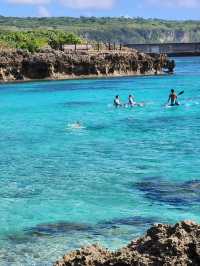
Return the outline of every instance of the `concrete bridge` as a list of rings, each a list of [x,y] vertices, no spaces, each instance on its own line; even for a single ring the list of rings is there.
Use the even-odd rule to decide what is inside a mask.
[[[166,54],[169,56],[191,56],[200,55],[200,42],[196,42],[198,43],[162,43],[156,44],[158,43],[152,44],[128,44],[124,45],[125,47],[134,48],[141,52],[149,54],[157,53],[158,54],[162,54],[160,53]]]

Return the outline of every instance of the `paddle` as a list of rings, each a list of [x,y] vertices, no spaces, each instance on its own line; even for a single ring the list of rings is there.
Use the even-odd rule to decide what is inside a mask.
[[[178,93],[178,96],[182,95],[184,92],[185,91],[180,91],[182,92]]]
[[[185,91],[182,91],[177,94],[179,96],[185,93],[183,92]],[[164,106],[168,106],[168,102],[167,104]]]

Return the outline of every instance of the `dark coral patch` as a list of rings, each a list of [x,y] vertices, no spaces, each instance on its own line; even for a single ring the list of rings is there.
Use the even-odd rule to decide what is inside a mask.
[[[182,206],[183,207],[200,201],[200,181],[198,180],[185,182],[183,183],[175,183],[164,181],[159,180],[159,182],[155,180],[156,181],[151,181],[139,182],[134,185],[134,187],[142,192],[143,192],[145,197],[151,200],[169,204],[172,205]]]
[[[81,224],[68,222],[58,222],[56,223],[50,223],[37,225],[37,226],[26,230],[26,233],[33,236],[52,235],[65,233],[71,233],[77,231],[89,231],[92,229],[90,225],[85,224]]]
[[[134,217],[130,217],[119,219],[114,219],[110,221],[107,221],[99,223],[99,227],[102,228],[106,228],[108,229],[113,227],[127,225],[136,227],[140,227],[147,226],[151,225],[156,222],[156,220],[155,218],[138,216],[132,216]]]

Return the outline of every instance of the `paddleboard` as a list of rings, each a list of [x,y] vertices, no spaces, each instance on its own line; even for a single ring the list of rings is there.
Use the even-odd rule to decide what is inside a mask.
[[[170,108],[179,107],[181,105],[166,105],[165,108]]]

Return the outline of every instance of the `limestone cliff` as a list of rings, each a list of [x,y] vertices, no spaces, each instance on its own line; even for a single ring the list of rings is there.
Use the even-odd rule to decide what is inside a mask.
[[[151,56],[140,53],[134,50],[110,51],[99,52],[95,51],[91,52],[85,51],[69,52],[65,52],[53,50],[45,50],[38,53],[32,54],[28,52],[20,50],[10,51],[0,51],[0,80],[5,82],[9,81],[24,80],[47,79],[64,79],[71,78],[90,77],[113,76],[138,75],[145,74],[158,74],[163,73],[163,69],[169,72],[173,72],[174,66],[174,62],[169,60],[166,56],[162,55],[163,56],[154,55],[156,56]]]

